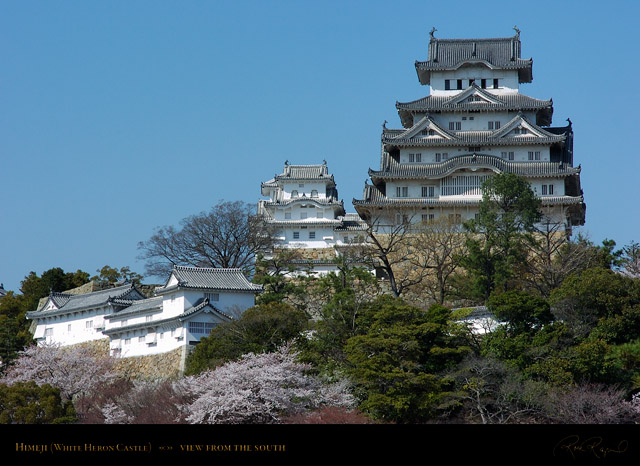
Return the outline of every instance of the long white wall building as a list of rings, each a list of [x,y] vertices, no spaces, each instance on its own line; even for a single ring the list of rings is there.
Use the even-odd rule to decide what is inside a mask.
[[[132,283],[86,294],[52,293],[39,309],[26,315],[33,320],[35,328],[34,337],[40,343],[54,343],[65,346],[109,338],[110,354],[121,357],[144,356],[166,352],[195,345],[218,324],[238,317],[247,309],[255,304],[255,295],[262,291],[262,287],[249,282],[240,269],[203,268],[176,266],[164,285],[155,289],[155,296],[147,299]]]

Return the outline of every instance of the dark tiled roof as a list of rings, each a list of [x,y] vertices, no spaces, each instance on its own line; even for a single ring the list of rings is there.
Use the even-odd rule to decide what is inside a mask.
[[[275,175],[274,179],[268,181],[267,184],[282,180],[309,180],[314,181],[326,179],[332,182],[334,181],[333,175],[329,174],[326,163],[321,164],[301,165],[292,165],[287,162],[284,167],[283,174]]]
[[[473,169],[486,168],[496,171],[515,174],[528,177],[563,177],[580,174],[581,168],[568,166],[564,164],[555,162],[523,162],[507,161],[497,156],[485,154],[466,154],[453,157],[443,162],[427,164],[400,164],[393,158],[387,155],[383,157],[384,170],[369,170],[369,175],[372,180],[381,179],[409,179],[434,178],[438,179],[446,176],[459,169],[468,167]]]
[[[396,107],[404,127],[409,129],[413,124],[413,113],[420,113],[474,110],[487,111],[512,111],[516,110],[525,111],[529,110],[538,112],[536,124],[546,126],[551,124],[553,109],[553,100],[540,100],[519,93],[499,94],[494,94],[489,91],[480,88],[475,84],[453,96],[447,95],[430,95],[414,101],[404,103],[396,102]],[[468,101],[468,97],[474,94],[478,94],[487,98],[472,101]]]
[[[428,59],[424,61],[416,61],[415,66],[421,84],[430,84],[431,72],[436,71],[454,70],[466,63],[481,63],[493,69],[518,70],[520,82],[532,82],[532,59],[521,59],[521,44],[518,32],[514,37],[502,38],[464,39],[439,39],[432,36],[428,50]]]
[[[179,326],[181,322],[207,309],[208,308],[228,320],[232,320],[232,317],[221,311],[211,304],[207,298],[204,298],[196,304],[179,315],[164,319],[147,321],[120,327],[115,327],[102,331],[106,335],[110,335],[119,334],[131,331],[148,328],[156,328],[160,327],[165,328],[170,328]]]
[[[343,217],[339,217],[342,223],[333,230],[340,231],[362,231],[367,229],[367,225],[365,221],[361,219],[357,213],[348,213]]]
[[[130,303],[127,307],[116,313],[104,317],[107,319],[127,317],[132,315],[144,313],[149,312],[155,310],[162,310],[163,297],[153,297],[147,299],[135,301]]]
[[[42,308],[36,311],[27,313],[28,318],[37,318],[70,313],[98,307],[110,304],[118,304],[116,300],[121,300],[132,301],[145,299],[145,296],[137,290],[133,284],[127,284],[127,285],[111,288],[90,293],[82,294],[52,293],[47,301],[52,301],[59,308],[46,311]]]
[[[172,273],[178,279],[178,286],[167,286],[172,277],[167,282],[163,287],[156,288],[156,294],[161,294],[165,292],[176,288],[199,289],[224,290],[229,291],[243,291],[258,292],[262,291],[262,287],[248,281],[241,269],[235,268],[206,268],[183,266],[175,266]]]

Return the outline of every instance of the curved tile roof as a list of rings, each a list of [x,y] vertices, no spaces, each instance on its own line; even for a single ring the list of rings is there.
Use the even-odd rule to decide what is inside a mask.
[[[174,266],[172,274],[178,281],[177,285],[167,286],[171,279],[169,278],[164,286],[156,288],[156,294],[161,294],[165,292],[180,288],[193,289],[205,289],[235,291],[243,291],[258,292],[262,291],[262,286],[250,283],[240,268],[206,268],[186,266]]]
[[[520,83],[531,82],[533,59],[521,59],[521,44],[518,32],[515,36],[504,38],[466,39],[439,39],[432,36],[428,48],[428,59],[424,61],[416,61],[415,66],[421,84],[430,84],[431,72],[436,71],[454,70],[465,64],[475,63],[482,64],[493,69],[518,70]]]
[[[52,293],[46,303],[52,300],[58,309],[44,310],[44,307],[36,311],[27,313],[27,318],[37,318],[70,313],[112,304],[118,304],[116,300],[123,300],[132,301],[145,299],[145,296],[137,290],[133,284],[128,284],[122,286],[111,288],[90,293],[80,294]]]
[[[384,157],[384,170],[369,170],[369,175],[372,179],[407,179],[430,178],[442,178],[462,168],[486,168],[496,171],[516,174],[521,176],[534,177],[563,177],[580,174],[582,167],[572,167],[565,164],[554,162],[522,162],[508,161],[496,156],[485,154],[467,154],[453,157],[443,162],[428,164],[400,164],[393,158],[389,156]]]

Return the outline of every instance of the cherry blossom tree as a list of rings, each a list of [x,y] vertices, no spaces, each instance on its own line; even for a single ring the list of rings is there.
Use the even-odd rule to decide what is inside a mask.
[[[62,347],[56,343],[27,347],[7,370],[0,382],[9,385],[19,382],[33,381],[39,386],[48,384],[59,389],[63,400],[70,400],[77,396],[86,394],[116,378],[117,374],[114,369],[114,359],[108,356],[99,356],[90,348],[86,346],[78,346]]]
[[[323,406],[338,406],[351,407],[352,397],[348,394],[344,383],[325,384],[307,373],[311,366],[297,362],[297,354],[291,350],[290,346],[284,346],[277,352],[258,354],[250,353],[215,369],[204,372],[197,376],[187,377],[181,380],[182,388],[192,396],[193,401],[185,406],[185,418],[189,423],[230,424],[269,424],[282,422],[282,417],[296,414]]]

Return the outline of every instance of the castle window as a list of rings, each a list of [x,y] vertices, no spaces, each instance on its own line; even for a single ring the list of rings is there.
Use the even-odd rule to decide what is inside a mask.
[[[409,154],[409,162],[412,163],[420,163],[421,161],[421,153],[411,154],[413,153]]]
[[[49,337],[53,335],[53,328],[45,328],[44,335],[45,337]]]
[[[397,188],[396,186],[396,197],[408,197],[408,187],[402,187],[398,186]]]
[[[315,231],[310,231],[309,234],[309,239],[315,239],[316,235]]]
[[[422,186],[421,191],[422,189],[422,197],[434,197],[435,195],[435,187],[433,186]]]
[[[529,151],[528,154],[528,160],[540,160],[540,151]]]
[[[449,130],[461,130],[461,122],[449,122]]]
[[[209,299],[211,301],[219,301],[219,293],[205,293],[205,298]]]
[[[427,223],[430,222],[434,221],[435,217],[435,215],[433,214],[422,214],[422,221]]]
[[[437,162],[441,162],[442,158],[442,154],[440,153],[436,153],[435,156],[435,161]]]
[[[311,193],[311,197],[313,198],[317,198],[318,196],[318,191],[316,190],[312,190]]]
[[[209,335],[215,326],[215,324],[210,322],[189,322],[189,332],[193,334]]]
[[[481,79],[481,87],[482,89],[486,89],[487,80],[485,79]]]
[[[494,89],[498,89],[499,87],[499,80],[498,78],[494,78],[493,81],[493,87]]]
[[[450,85],[450,81],[449,79],[445,79],[445,90],[449,90],[451,89]]]
[[[293,232],[293,239],[299,239],[299,237],[300,233],[296,231],[297,232]]]
[[[501,121],[489,121],[488,124],[488,129],[491,130],[495,130],[499,129],[501,125],[500,122]]]
[[[554,191],[553,183],[548,185],[542,185],[542,195],[553,195]]]
[[[457,82],[457,90],[462,90],[463,86],[462,81],[462,79],[458,79]]]
[[[85,328],[89,329],[92,328],[93,328],[93,321],[91,320],[87,320],[85,324]]]
[[[298,197],[298,192],[297,190],[293,190],[291,193],[291,197]]]

